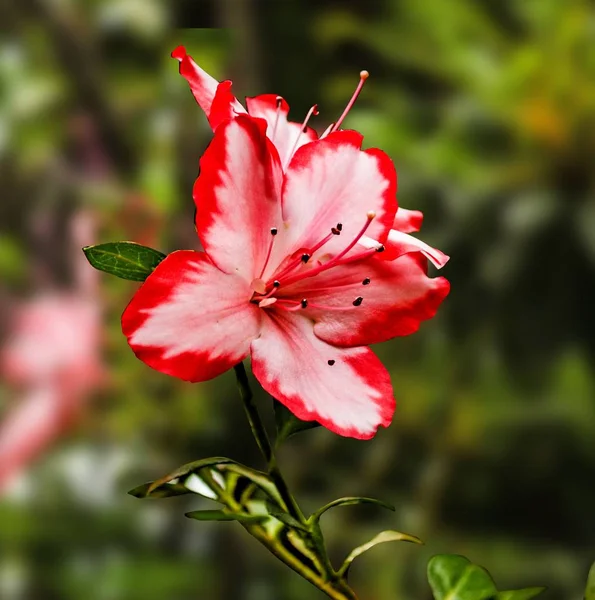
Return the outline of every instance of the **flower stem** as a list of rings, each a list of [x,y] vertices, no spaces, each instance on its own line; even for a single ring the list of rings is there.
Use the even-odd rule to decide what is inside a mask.
[[[252,432],[259,448],[268,466],[268,471],[278,490],[281,497],[286,505],[288,512],[301,523],[306,521],[297,503],[291,494],[278,466],[275,454],[267,433],[253,398],[253,394],[249,382],[245,368],[243,363],[238,363],[234,368],[240,393]]]
[[[268,473],[276,488],[289,514],[306,527],[304,542],[317,557],[319,568],[315,569],[301,561],[287,548],[276,535],[272,535],[259,524],[242,524],[246,529],[284,563],[334,600],[357,600],[357,596],[348,584],[345,578],[337,574],[330,563],[318,523],[310,523],[304,516],[297,503],[290,492],[279,468],[274,450],[253,398],[253,394],[243,362],[234,366],[239,392],[256,442],[268,466]],[[236,511],[242,510],[233,497],[228,497],[226,502]]]

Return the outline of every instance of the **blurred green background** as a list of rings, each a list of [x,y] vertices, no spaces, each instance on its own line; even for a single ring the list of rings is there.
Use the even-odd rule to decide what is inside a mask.
[[[302,600],[324,596],[272,558],[236,524],[195,523],[182,514],[201,505],[195,498],[138,501],[125,491],[195,458],[221,454],[261,467],[230,373],[203,385],[187,385],[155,372],[135,359],[119,329],[119,316],[137,286],[106,276],[91,276],[78,254],[85,243],[130,239],[162,249],[196,248],[191,191],[200,155],[213,135],[168,52],[182,42],[202,67],[218,78],[232,77],[238,97],[273,91],[286,97],[298,122],[316,101],[322,113],[313,124],[321,130],[339,115],[365,67],[372,75],[344,126],[361,130],[367,146],[383,148],[397,164],[400,205],[425,211],[422,238],[453,256],[444,271],[453,288],[438,317],[414,335],[376,347],[391,372],[399,406],[393,425],[365,444],[316,429],[291,439],[281,453],[282,466],[306,511],[342,495],[374,495],[397,505],[396,515],[368,507],[345,508],[326,515],[324,527],[336,560],[381,529],[393,528],[421,536],[426,546],[383,545],[358,560],[351,579],[362,600],[429,600],[425,569],[428,557],[439,552],[461,553],[490,570],[501,588],[548,585],[544,599],[581,599],[589,564],[595,559],[595,61],[595,2],[584,0],[231,0],[160,2],[156,0],[5,0],[0,6],[0,335],[9,356],[20,338],[18,314],[45,297],[91,298],[102,334],[87,349],[102,375],[88,377],[67,397],[72,403],[43,436],[44,419],[24,418],[18,439],[34,445],[0,497],[0,599],[5,600]],[[0,408],[6,423],[35,391],[50,390],[59,404],[64,385],[31,372],[18,378],[8,367],[0,387]],[[50,339],[33,326],[33,346],[42,354]],[[80,352],[76,335],[62,344]],[[60,348],[52,342],[46,354],[51,358]]]

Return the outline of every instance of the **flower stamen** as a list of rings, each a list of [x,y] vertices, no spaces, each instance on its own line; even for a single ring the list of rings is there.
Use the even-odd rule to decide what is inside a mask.
[[[286,171],[288,165],[291,159],[297,148],[300,139],[302,135],[307,129],[307,124],[312,115],[318,115],[319,113],[317,105],[316,104],[311,107],[306,116],[301,126],[300,130],[290,151],[286,157],[283,166],[283,171]]]
[[[345,249],[340,252],[326,263],[302,273],[297,274],[281,282],[285,286],[309,277],[312,277],[337,265],[341,260],[357,243],[365,233],[376,215],[375,211],[369,211],[367,214],[367,221],[355,238],[349,243]],[[323,241],[325,243],[333,236],[332,232],[329,237],[328,235]],[[369,250],[361,254],[370,255],[370,251]],[[380,250],[377,248],[372,250],[372,253]],[[316,248],[321,246],[323,244],[319,244]],[[347,262],[351,262],[350,258]]]
[[[259,275],[258,279],[261,279],[268,265],[270,259],[275,238],[278,233],[278,229],[276,227],[272,227],[270,230],[271,235],[271,239],[265,260],[264,264]]]

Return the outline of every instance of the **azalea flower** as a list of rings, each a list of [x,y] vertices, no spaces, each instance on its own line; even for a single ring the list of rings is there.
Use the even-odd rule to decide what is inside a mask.
[[[333,131],[318,141],[300,146],[285,169],[277,147],[267,135],[269,121],[242,114],[217,124],[213,139],[200,162],[200,175],[195,183],[196,227],[204,251],[177,250],[165,258],[141,286],[123,314],[122,327],[132,349],[141,360],[161,372],[192,382],[210,380],[251,355],[253,373],[263,387],[302,420],[315,420],[338,434],[364,439],[372,437],[380,426],[389,426],[396,406],[390,376],[368,345],[415,332],[422,321],[431,318],[450,289],[446,279],[427,277],[427,260],[418,246],[394,246],[387,261],[387,240],[396,221],[403,231],[419,227],[420,219],[416,212],[402,213],[397,219],[396,174],[391,159],[378,149],[361,150],[362,136],[355,131]]]
[[[178,60],[180,74],[187,80],[196,101],[205,113],[214,132],[220,124],[237,115],[248,114],[253,117],[264,119],[267,125],[266,132],[269,139],[275,146],[279,155],[282,171],[287,169],[296,151],[304,145],[319,139],[316,131],[307,125],[311,116],[319,114],[317,105],[312,106],[302,123],[288,121],[289,105],[282,97],[274,94],[266,94],[246,98],[247,111],[231,92],[232,81],[219,82],[200,67],[187,53],[183,46],[179,46],[172,53],[172,57]],[[406,252],[420,250],[438,269],[446,264],[449,257],[408,234],[419,229],[423,216],[417,211],[409,212],[399,208],[395,216],[395,220],[387,239],[382,241],[386,248],[385,259],[390,260]],[[355,103],[369,75],[368,71],[361,71],[359,83],[341,116],[321,134],[320,139],[324,139],[332,133],[337,131]],[[378,240],[370,238],[369,234],[357,242],[369,248],[378,245]]]

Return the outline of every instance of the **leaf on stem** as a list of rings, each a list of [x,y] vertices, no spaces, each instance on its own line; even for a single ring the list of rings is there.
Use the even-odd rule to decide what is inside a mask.
[[[283,511],[277,506],[267,501],[266,506],[268,514],[291,528],[306,532],[310,531],[307,526],[299,521],[288,513]]]
[[[313,421],[303,421],[297,418],[293,413],[277,400],[273,400],[275,419],[277,434],[275,444],[277,447],[283,442],[294,434],[314,428],[319,427],[320,423]]]
[[[345,506],[359,504],[374,504],[395,512],[395,508],[393,505],[377,499],[365,497],[344,497],[335,500],[325,505],[312,514],[310,518],[311,521],[316,522],[320,519],[321,515],[325,513],[329,509],[340,506]]]
[[[438,555],[431,558],[428,564],[428,578],[435,600],[528,600],[536,596],[545,589],[540,587],[498,592],[493,580],[487,570],[470,562],[467,558],[459,555]]]
[[[380,533],[367,543],[355,548],[346,558],[338,572],[340,576],[345,576],[354,559],[379,544],[388,542],[399,541],[405,541],[420,544],[424,544],[418,537],[400,532],[396,531],[388,530]]]
[[[165,254],[151,248],[132,242],[114,242],[84,247],[83,251],[89,262],[94,268],[127,280],[144,281],[161,261],[165,258]]]
[[[152,482],[146,483],[131,490],[129,494],[139,498],[159,498],[175,496],[190,493],[195,493],[214,500],[221,501],[219,497],[220,488],[225,489],[226,493],[233,496],[242,478],[246,479],[267,496],[273,504],[279,507],[284,506],[276,487],[267,474],[248,467],[225,457],[211,457],[185,464],[167,475]]]
[[[198,510],[186,513],[185,516],[189,518],[201,521],[227,521],[250,522],[260,522],[268,517],[265,515],[256,515],[245,513],[236,513],[223,510]]]

